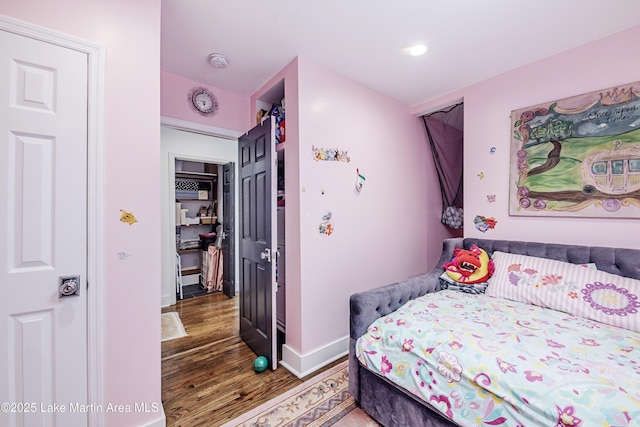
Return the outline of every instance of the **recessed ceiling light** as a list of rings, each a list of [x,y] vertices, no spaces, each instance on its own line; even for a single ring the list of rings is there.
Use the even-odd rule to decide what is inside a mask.
[[[229,65],[229,60],[225,55],[217,53],[211,53],[208,57],[208,62],[209,60],[210,64],[216,68],[225,68]]]
[[[427,52],[427,47],[424,45],[416,45],[409,48],[408,51],[411,56],[418,56],[422,55]]]

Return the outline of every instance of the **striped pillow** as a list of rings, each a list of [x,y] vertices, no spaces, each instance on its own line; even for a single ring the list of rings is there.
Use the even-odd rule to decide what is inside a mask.
[[[527,303],[568,313],[577,316],[634,331],[640,332],[640,281],[581,266],[559,261],[496,251],[492,257],[495,267],[495,271],[490,281],[485,295]]]

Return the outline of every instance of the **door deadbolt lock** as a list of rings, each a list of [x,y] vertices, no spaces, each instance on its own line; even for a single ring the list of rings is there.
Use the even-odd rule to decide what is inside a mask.
[[[78,296],[80,293],[80,276],[79,275],[75,276],[60,276],[58,280],[59,292],[59,298],[67,297],[72,296]]]

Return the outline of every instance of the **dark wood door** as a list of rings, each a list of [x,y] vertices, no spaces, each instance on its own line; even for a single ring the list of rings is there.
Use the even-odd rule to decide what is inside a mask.
[[[223,206],[222,241],[223,265],[223,293],[231,298],[235,296],[235,223],[234,219],[235,211],[235,163],[231,162],[223,165],[223,196],[222,194]]]
[[[275,249],[276,217],[275,212],[276,174],[272,173],[275,168],[275,148],[272,136],[274,132],[272,120],[268,119],[241,137],[238,146],[239,151],[240,221],[239,227],[240,239],[239,257],[240,303],[240,333],[242,338],[257,355],[267,357],[273,370],[277,368],[275,302],[276,283],[275,277]]]

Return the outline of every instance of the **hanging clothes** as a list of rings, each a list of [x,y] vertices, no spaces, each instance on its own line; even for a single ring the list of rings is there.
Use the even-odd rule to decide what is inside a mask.
[[[222,291],[223,275],[223,253],[222,248],[214,245],[209,245],[207,252],[207,257],[206,261],[207,263],[206,286],[207,293]]]

